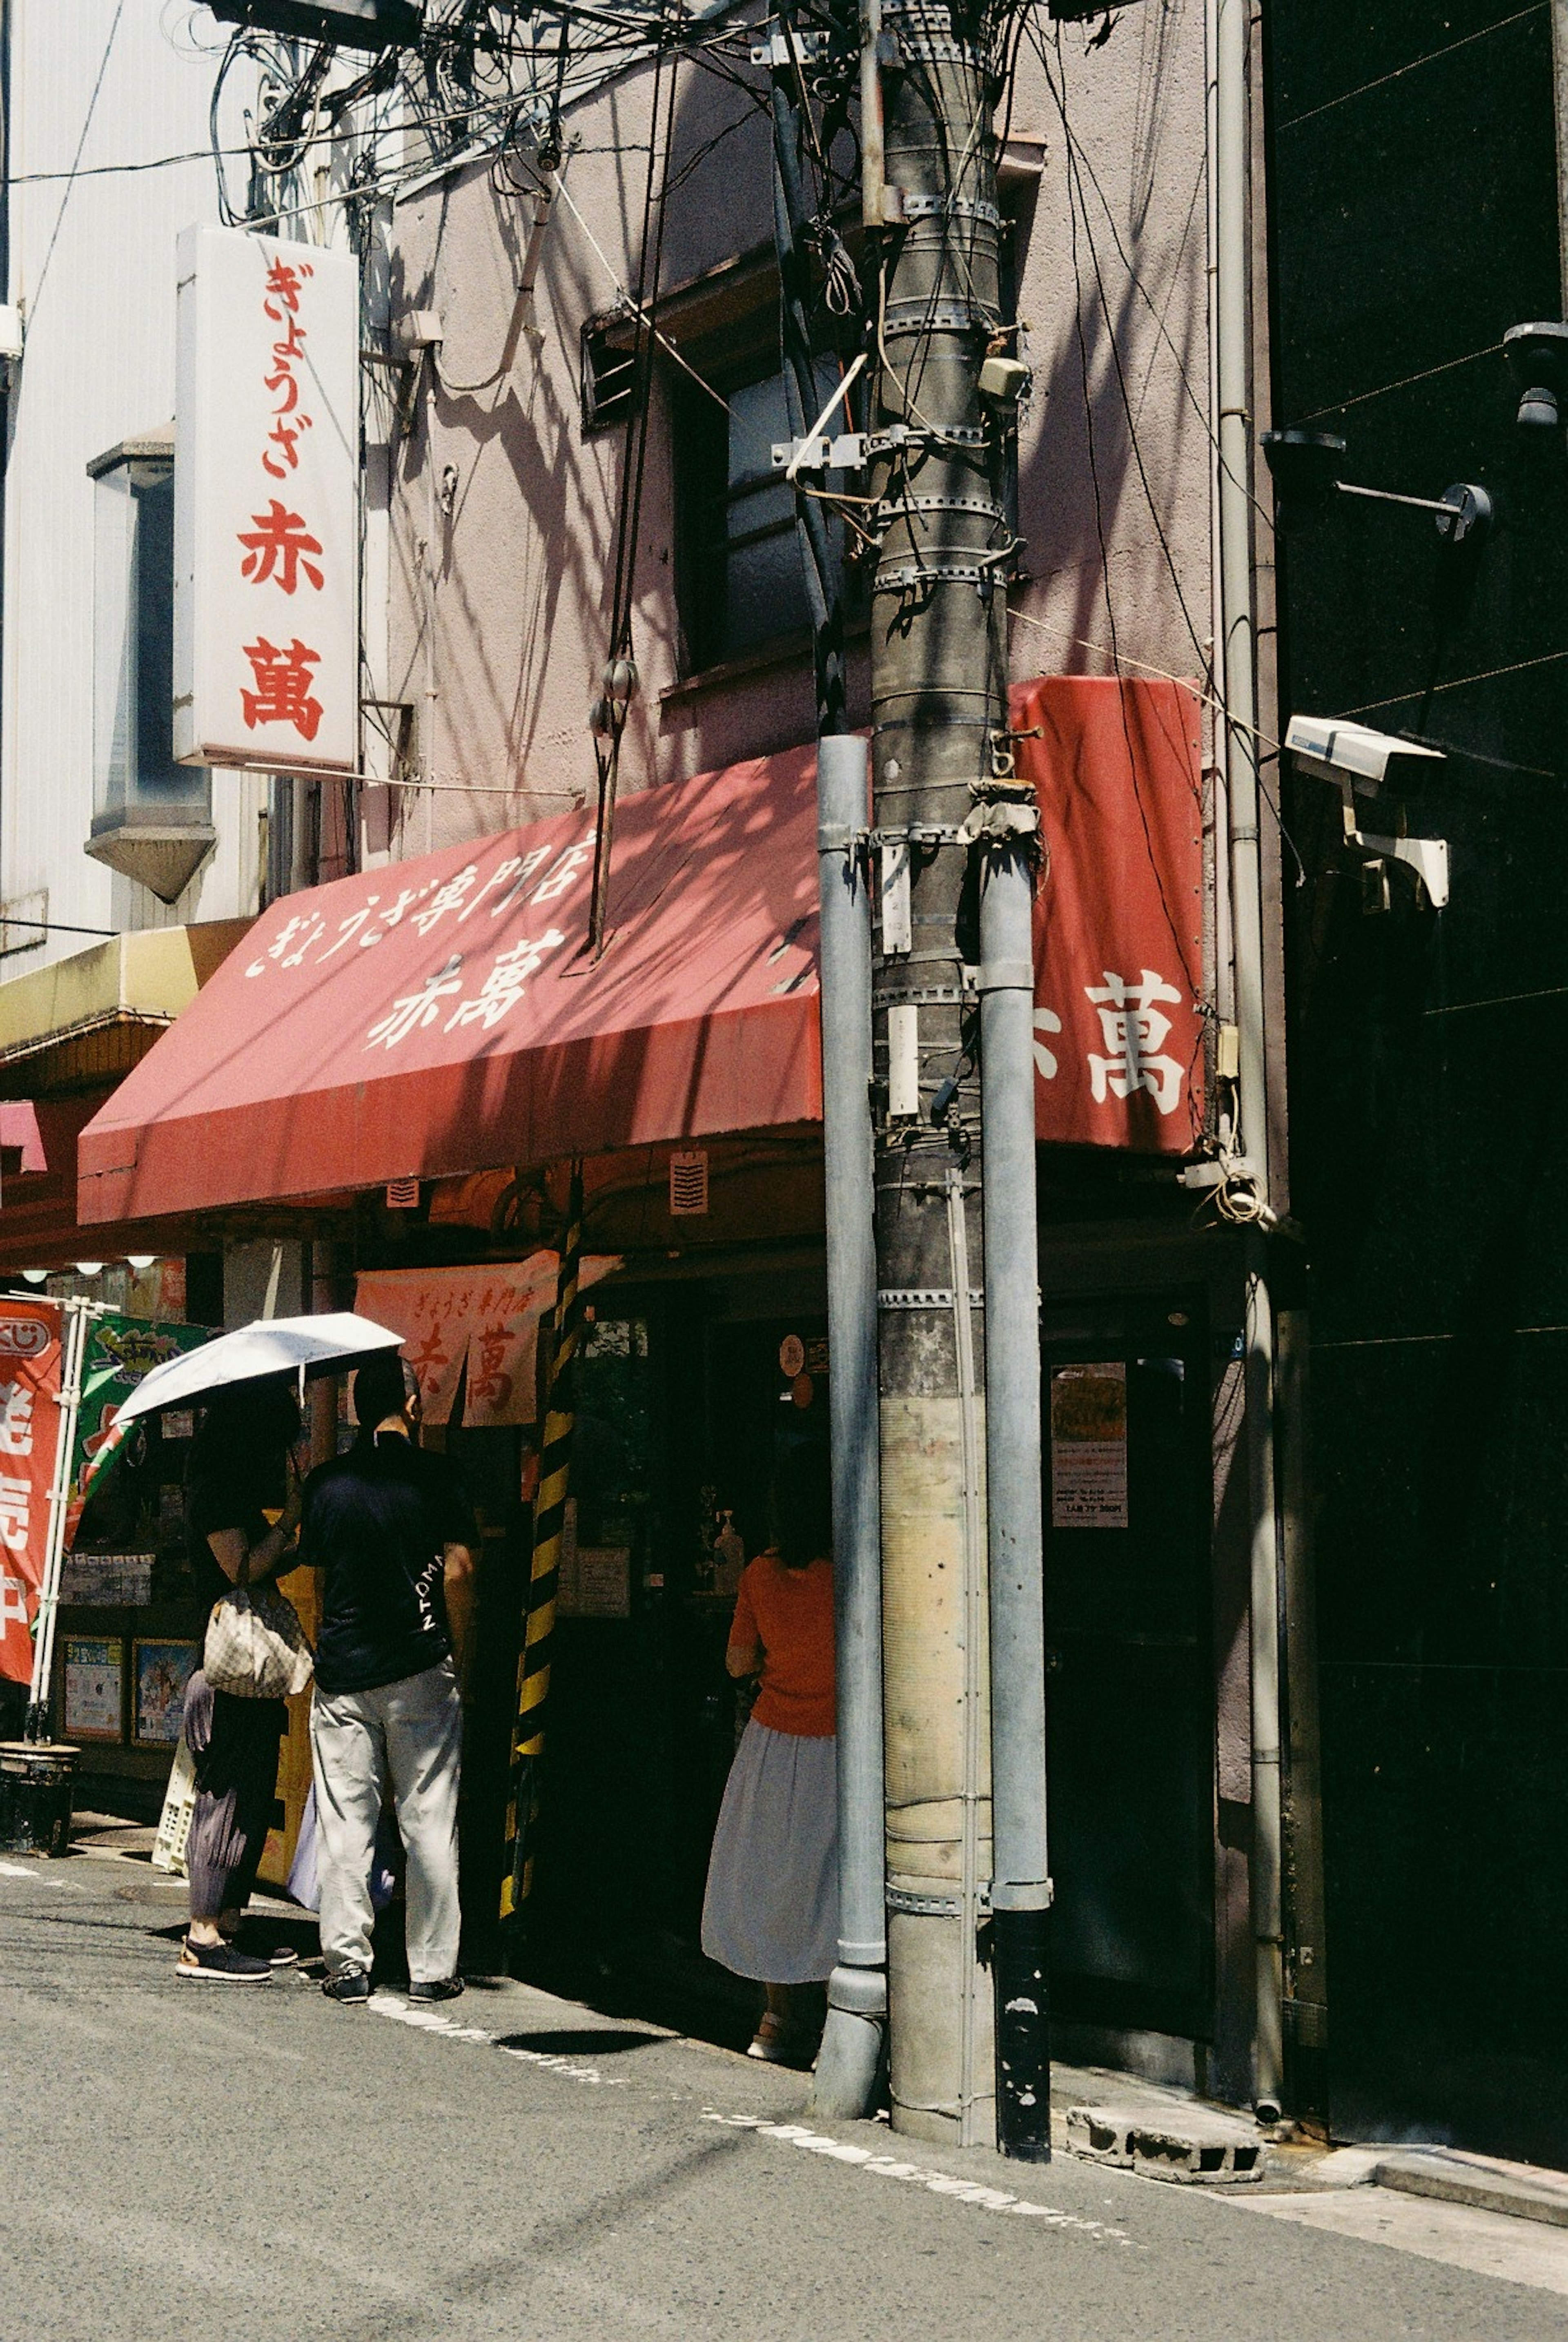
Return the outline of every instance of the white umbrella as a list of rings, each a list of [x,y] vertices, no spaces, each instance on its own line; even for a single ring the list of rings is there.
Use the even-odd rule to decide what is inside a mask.
[[[116,1412],[116,1426],[163,1409],[199,1405],[218,1389],[283,1374],[307,1373],[402,1346],[403,1336],[354,1313],[329,1313],[317,1316],[259,1320],[152,1368]]]

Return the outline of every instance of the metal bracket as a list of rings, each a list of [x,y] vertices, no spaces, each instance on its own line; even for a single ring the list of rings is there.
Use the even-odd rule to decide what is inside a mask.
[[[832,469],[856,470],[865,467],[867,442],[865,434],[853,433],[831,437],[822,433],[814,437],[771,444],[772,466],[776,470],[786,470],[793,465],[795,472],[819,472]]]
[[[939,446],[984,448],[989,435],[984,427],[964,425],[912,425],[895,422],[867,436],[866,450],[869,458],[898,454],[933,445]]]
[[[998,207],[982,199],[961,196],[915,195],[905,192],[904,212],[905,219],[941,215],[978,218],[998,227],[1002,225],[1002,215]]]
[[[964,1006],[975,996],[971,988],[948,986],[903,986],[874,989],[873,1009],[885,1009],[896,1006]]]
[[[874,841],[874,835],[863,827],[839,826],[818,826],[816,836],[818,854],[843,854],[848,856],[857,856]]]
[[[935,561],[896,565],[874,574],[872,588],[874,594],[915,590],[938,583],[961,583],[972,585],[984,595],[995,589],[1000,565],[1011,558],[1011,547],[992,560],[977,563]]]
[[[888,1886],[884,1887],[884,1905],[888,1912],[901,1916],[960,1917],[962,1913],[961,1899],[955,1897],[919,1894]]]
[[[995,318],[968,305],[931,307],[927,306],[904,318],[890,312],[884,322],[883,336],[885,340],[945,331],[966,332],[989,335],[997,330]]]
[[[879,503],[873,516],[873,526],[883,527],[906,515],[924,513],[954,513],[975,515],[1005,525],[1007,517],[1004,510],[988,498],[967,496],[943,496],[928,495],[904,495],[884,498]]]
[[[914,1311],[927,1310],[951,1312],[956,1304],[954,1288],[893,1288],[878,1290],[878,1308],[897,1311]],[[978,1288],[969,1292],[969,1305],[972,1309],[984,1307],[984,1292]]]
[[[1035,972],[1031,961],[1004,959],[981,967],[979,987],[982,995],[1008,991],[1024,992],[1034,997]]]
[[[1449,899],[1448,846],[1445,840],[1380,836],[1363,832],[1357,826],[1350,786],[1344,787],[1343,830],[1345,844],[1372,867],[1386,860],[1402,862],[1413,873],[1419,894],[1423,894],[1433,909],[1445,908]]]
[[[829,35],[824,30],[796,30],[793,34],[771,29],[762,41],[754,41],[750,50],[750,62],[754,65],[774,70],[788,67],[798,61],[803,64],[815,61],[828,54]]]

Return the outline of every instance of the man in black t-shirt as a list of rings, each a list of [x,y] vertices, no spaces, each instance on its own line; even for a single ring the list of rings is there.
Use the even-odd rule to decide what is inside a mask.
[[[343,2006],[361,2005],[369,1998],[373,1916],[369,1879],[384,1796],[389,1787],[407,1857],[407,1947],[411,1999],[439,2001],[460,1993],[457,1814],[461,1749],[460,1676],[471,1623],[475,1532],[471,1512],[450,1465],[414,1444],[418,1389],[400,1358],[388,1353],[358,1370],[353,1389],[360,1433],[349,1454],[317,1468],[305,1485],[299,1557],[324,1573],[311,1725],[318,1820],[321,1940],[328,1971],[324,1989]]]

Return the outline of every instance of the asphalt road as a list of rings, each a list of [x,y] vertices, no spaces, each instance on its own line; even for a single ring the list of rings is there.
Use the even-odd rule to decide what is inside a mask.
[[[136,1863],[82,1855],[55,1865],[0,1861],[0,2342],[913,2342],[960,2334],[1004,2342],[1203,2342],[1253,2334],[1285,2342],[1534,2342],[1568,2332],[1568,2274],[1553,2233],[1483,2214],[1446,2229],[1437,2210],[1361,2191],[1353,2217],[1382,2243],[1336,2227],[1334,2208],[1238,2190],[1231,2200],[1061,2159],[1040,2170],[896,2140],[881,2126],[811,2127],[801,2077],[510,1986],[476,1989],[424,2025],[393,1994],[351,2015],[295,1977],[247,1991],[177,1983],[172,1967],[179,1890]],[[1518,2266],[1530,2284],[1476,2273]]]

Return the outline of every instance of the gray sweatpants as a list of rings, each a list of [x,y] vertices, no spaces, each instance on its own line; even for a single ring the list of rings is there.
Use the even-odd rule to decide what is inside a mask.
[[[329,1972],[371,1967],[373,1913],[369,1880],[385,1789],[389,1788],[406,1855],[406,1941],[410,1981],[434,1983],[456,1974],[460,1929],[457,1822],[461,1752],[461,1701],[451,1659],[416,1676],[367,1691],[313,1695],[311,1726],[319,1838],[320,1937]]]

